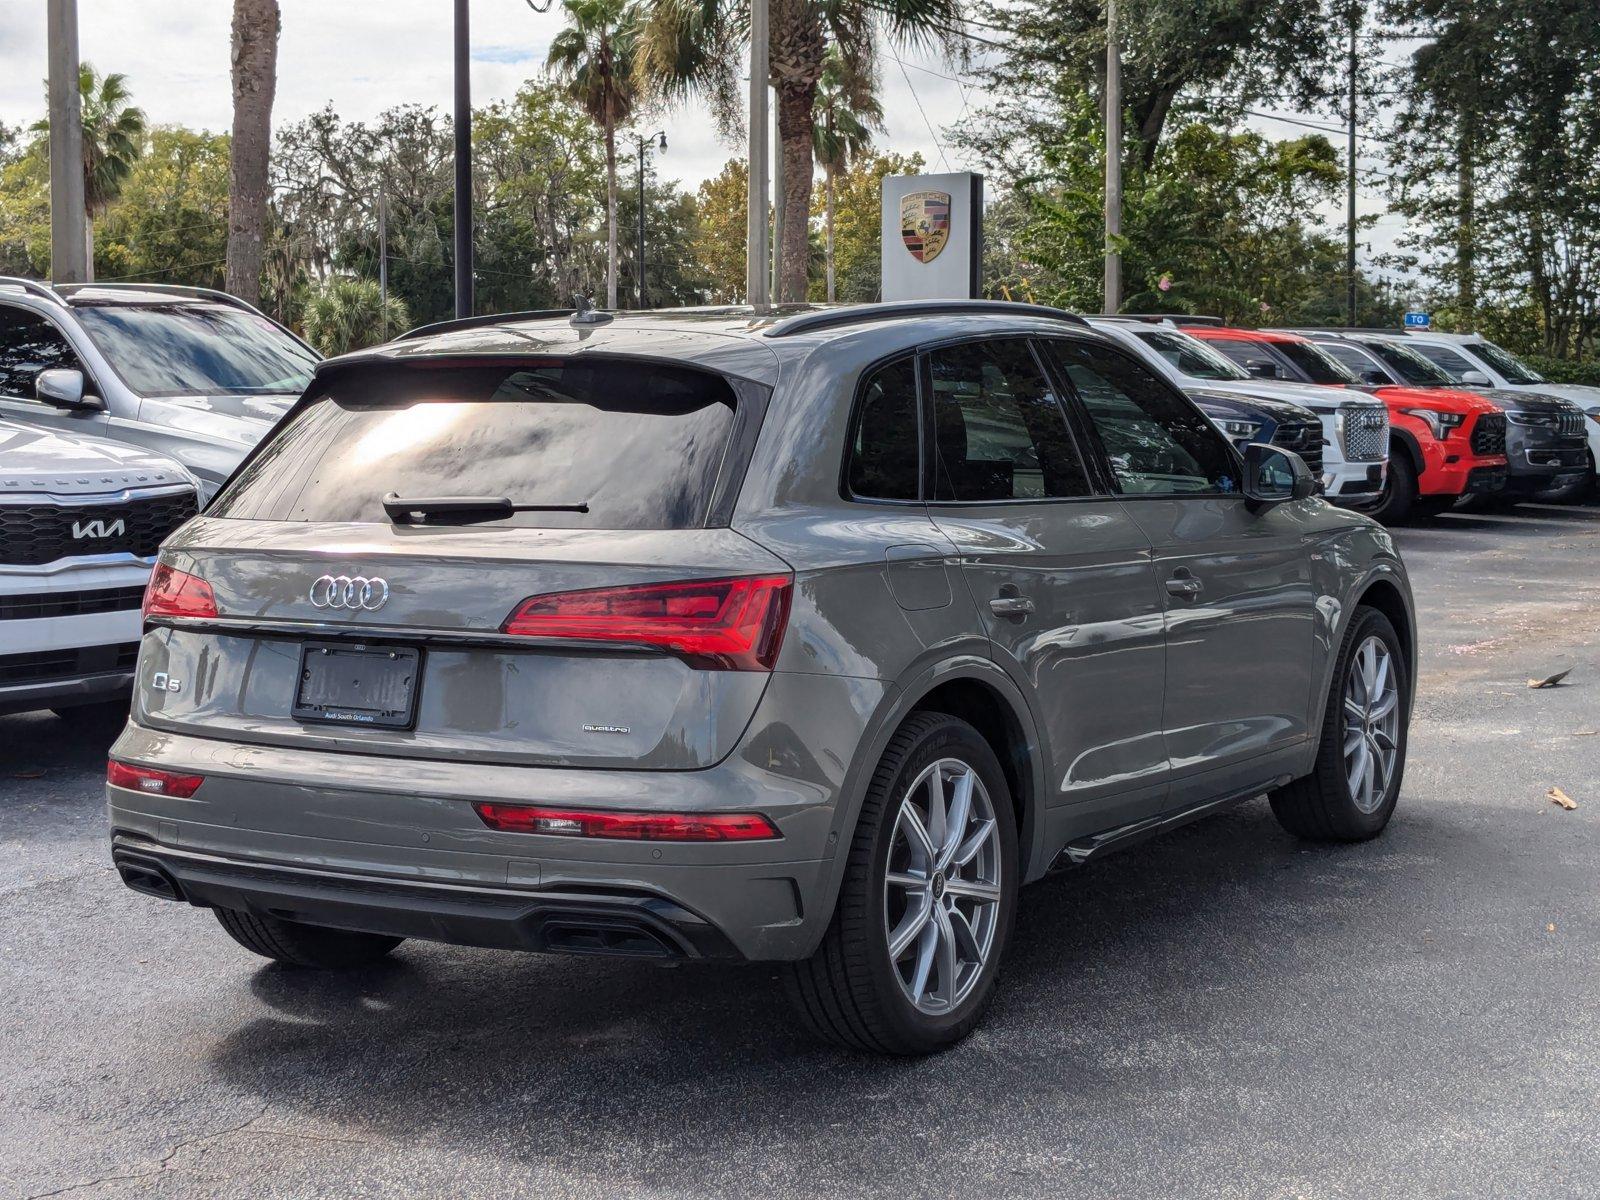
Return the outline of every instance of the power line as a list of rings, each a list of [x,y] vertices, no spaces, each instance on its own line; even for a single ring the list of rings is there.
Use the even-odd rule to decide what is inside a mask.
[[[949,163],[942,144],[932,124],[927,115],[903,62],[896,57],[895,61],[899,64],[904,79],[920,114],[939,153],[940,161],[948,172]]]

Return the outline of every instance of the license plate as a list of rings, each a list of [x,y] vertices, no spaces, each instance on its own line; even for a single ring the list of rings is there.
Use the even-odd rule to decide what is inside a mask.
[[[415,722],[417,690],[421,656],[417,648],[308,644],[302,648],[299,677],[292,714],[296,720],[388,728],[411,728]]]

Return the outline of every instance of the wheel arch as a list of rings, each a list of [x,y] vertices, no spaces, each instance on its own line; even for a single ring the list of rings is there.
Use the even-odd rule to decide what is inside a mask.
[[[974,655],[965,655],[925,666],[887,694],[861,742],[841,792],[830,838],[832,857],[821,894],[823,907],[807,917],[813,933],[805,952],[809,953],[821,938],[833,916],[848,859],[848,851],[871,779],[894,734],[912,714],[929,711],[945,713],[968,721],[994,750],[1008,781],[1017,818],[1020,883],[1039,877],[1047,864],[1043,851],[1047,753],[1038,725],[1020,689],[994,661]]]

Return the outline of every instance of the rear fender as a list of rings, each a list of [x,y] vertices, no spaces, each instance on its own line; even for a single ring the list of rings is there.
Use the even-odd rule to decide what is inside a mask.
[[[813,950],[830,922],[848,860],[848,853],[871,779],[896,730],[935,688],[955,680],[970,679],[991,687],[1004,698],[1021,729],[1025,744],[1032,750],[1023,766],[1029,773],[1030,796],[1024,800],[1022,825],[1017,834],[1023,882],[1038,878],[1048,864],[1044,844],[1045,824],[1041,812],[1047,785],[1045,766],[1049,753],[1040,729],[1021,691],[1001,668],[988,658],[965,654],[929,662],[913,668],[901,684],[888,692],[869,723],[840,792],[828,845],[832,858],[824,867],[822,892],[827,908],[813,914],[812,931],[814,939],[805,952]]]

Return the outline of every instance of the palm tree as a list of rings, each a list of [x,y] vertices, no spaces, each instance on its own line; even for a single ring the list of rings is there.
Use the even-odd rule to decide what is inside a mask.
[[[233,119],[230,155],[229,226],[226,256],[226,290],[253,304],[259,299],[269,185],[268,178],[272,110],[275,92],[277,47],[281,24],[278,0],[234,0],[232,27],[232,69]]]
[[[303,314],[305,338],[324,355],[330,356],[369,346],[409,328],[410,320],[406,306],[399,298],[391,295],[385,306],[379,284],[374,280],[340,276],[327,280],[308,297]]]
[[[825,253],[826,299],[831,303],[836,300],[834,242],[836,177],[869,148],[873,131],[883,128],[883,112],[871,79],[859,77],[835,47],[830,47],[819,82],[814,103],[815,122],[813,136],[815,156],[825,174]]]
[[[546,64],[565,84],[569,93],[603,130],[606,150],[608,247],[607,252],[606,307],[614,309],[618,306],[618,246],[616,132],[632,112],[637,97],[635,60],[640,14],[636,0],[562,0],[569,24],[553,38]]]
[[[770,0],[769,60],[771,81],[778,91],[778,131],[784,183],[784,228],[780,230],[782,271],[777,291],[779,302],[804,300],[809,262],[809,223],[814,170],[815,97],[830,46],[834,48],[856,78],[875,78],[876,37],[882,32],[898,48],[941,46],[950,57],[961,58],[965,0]],[[671,99],[693,92],[707,95],[726,129],[739,127],[739,75],[745,66],[750,24],[749,0],[640,0],[647,12],[638,50],[638,71],[646,87]]]
[[[93,224],[118,197],[143,149],[147,123],[142,109],[132,106],[126,76],[117,72],[101,77],[88,61],[80,63],[79,80],[83,142],[86,217],[85,238],[89,279],[93,278],[94,247]],[[48,118],[35,123],[32,131],[48,139]]]

